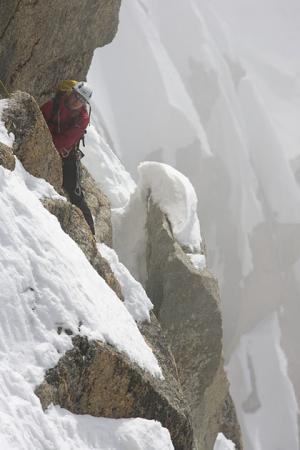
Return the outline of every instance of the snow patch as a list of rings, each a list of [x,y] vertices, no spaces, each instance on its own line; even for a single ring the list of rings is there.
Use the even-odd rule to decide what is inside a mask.
[[[206,268],[206,260],[205,255],[197,253],[196,254],[188,253],[187,254],[187,255],[189,258],[194,267],[199,270],[204,270],[202,269]]]
[[[1,142],[9,147],[12,147],[14,142],[14,136],[12,133],[8,134],[7,130],[5,126],[5,125],[1,119],[3,111],[8,105],[8,102],[5,98],[4,100],[0,100],[0,142]]]
[[[66,198],[58,194],[51,184],[50,184],[41,178],[37,178],[33,176],[28,172],[24,168],[21,162],[16,158],[16,163],[14,173],[20,180],[22,182],[24,182],[28,190],[30,191],[39,199],[47,198],[55,200],[61,200],[66,201]]]
[[[216,440],[213,450],[235,450],[236,447],[235,446],[233,442],[229,440],[221,433],[219,433]]]
[[[150,311],[154,308],[144,289],[140,283],[135,280],[128,270],[119,260],[115,251],[103,243],[97,245],[101,254],[109,263],[112,270],[121,286],[124,297],[124,303],[127,309],[136,322],[150,321]]]
[[[97,418],[85,415],[75,415],[65,410],[58,407],[52,407],[47,411],[50,427],[55,429],[55,449],[73,450],[78,449],[85,450],[90,449],[113,450],[174,450],[169,432],[166,428],[163,428],[159,422],[152,420],[148,420],[139,418],[131,419],[117,419]]]

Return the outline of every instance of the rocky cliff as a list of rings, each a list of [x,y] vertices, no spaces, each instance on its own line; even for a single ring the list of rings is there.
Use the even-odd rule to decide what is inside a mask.
[[[94,49],[108,44],[113,38],[117,31],[120,0],[71,0],[65,3],[58,0],[41,1],[37,0],[12,0],[1,2],[0,31],[0,58],[1,62],[0,77],[10,91],[18,89],[31,93],[39,100],[48,97],[53,91],[59,80],[69,78],[80,80],[85,79],[92,57]]]
[[[168,219],[157,206],[151,203],[148,213],[148,293],[154,304],[156,317],[152,312],[150,322],[138,323],[139,330],[152,350],[162,370],[163,377],[154,377],[114,346],[94,339],[87,339],[81,332],[82,323],[78,323],[78,335],[67,325],[57,327],[57,336],[72,336],[72,349],[66,352],[54,366],[46,371],[44,379],[34,390],[45,410],[52,403],[76,414],[113,418],[138,417],[157,420],[169,430],[175,450],[212,450],[218,432],[222,432],[236,443],[238,450],[242,448],[240,433],[223,367],[222,350],[222,329],[217,282],[209,272],[195,269],[174,237]],[[39,101],[49,94],[60,78],[71,77],[81,79],[85,77],[94,47],[108,43],[113,37],[116,31],[120,1],[110,0],[61,3],[54,1],[47,3],[19,0],[5,5],[0,21],[1,78],[10,90],[21,88],[33,94]],[[13,149],[0,144],[0,164],[13,171],[16,156],[27,171],[36,177],[45,179],[64,197],[60,160],[35,100],[27,93],[15,92],[8,101],[2,117],[8,131],[13,132],[15,137]],[[117,295],[120,302],[124,300],[124,294],[118,280],[99,250],[80,211],[66,200],[43,198],[43,204],[50,213],[56,216],[63,230],[76,242],[96,271]],[[112,245],[112,232],[109,201],[88,172],[84,170],[84,188],[95,219],[97,241]],[[21,34],[25,39],[16,39]]]
[[[150,197],[150,204],[147,223],[148,235],[148,256],[147,260],[148,270],[147,291],[155,306],[155,311],[160,322],[167,335],[177,365],[180,381],[191,411],[195,437],[199,450],[204,450],[213,447],[218,431],[222,431],[235,442],[237,450],[242,448],[240,431],[236,417],[234,407],[230,398],[228,381],[223,368],[222,347],[222,323],[220,309],[220,299],[217,281],[207,269],[200,270],[196,269],[182,247],[174,238],[171,225],[167,217],[153,202]],[[225,427],[230,416],[234,418],[229,427]]]

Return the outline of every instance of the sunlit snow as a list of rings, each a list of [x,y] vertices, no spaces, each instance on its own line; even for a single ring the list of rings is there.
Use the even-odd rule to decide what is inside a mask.
[[[48,416],[43,413],[40,403],[33,390],[43,380],[45,369],[55,366],[61,356],[72,347],[71,337],[64,333],[58,334],[58,327],[69,330],[73,333],[107,342],[124,352],[140,366],[155,376],[162,377],[162,372],[151,350],[147,345],[139,331],[134,320],[120,300],[91,266],[78,246],[62,230],[57,219],[44,208],[38,199],[42,195],[47,194],[47,183],[37,179],[33,182],[33,178],[17,165],[16,172],[11,172],[0,166],[0,208],[1,212],[0,233],[0,301],[1,305],[0,350],[0,414],[1,422],[0,441],[3,449],[38,449],[77,448],[74,442],[84,439],[78,435],[75,439],[67,423],[83,427],[83,419],[67,418],[60,426],[69,442],[63,446],[56,423],[55,413]],[[53,189],[48,185],[48,193],[53,194]],[[86,443],[86,448],[93,448],[91,444]],[[142,425],[140,432],[144,433]]]

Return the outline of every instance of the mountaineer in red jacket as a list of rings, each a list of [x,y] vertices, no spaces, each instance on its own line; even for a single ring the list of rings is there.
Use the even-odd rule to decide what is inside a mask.
[[[81,188],[80,171],[80,160],[84,154],[79,149],[79,142],[84,136],[86,128],[89,123],[89,116],[86,106],[92,95],[92,89],[84,82],[77,82],[73,80],[65,80],[58,86],[58,92],[54,98],[43,105],[41,110],[46,121],[52,136],[53,142],[62,159],[63,169],[63,187],[67,192],[71,202],[80,208],[93,234],[95,234],[94,224],[91,212],[87,205]]]

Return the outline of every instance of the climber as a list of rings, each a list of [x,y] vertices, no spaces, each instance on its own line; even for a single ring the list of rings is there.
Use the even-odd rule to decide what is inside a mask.
[[[63,173],[63,186],[70,198],[70,202],[80,208],[94,236],[95,233],[94,224],[91,212],[86,202],[81,188],[80,171],[81,166],[80,161],[84,155],[79,148],[79,144],[82,139],[84,143],[84,134],[89,123],[90,115],[87,111],[87,106],[92,95],[92,89],[84,82],[78,82],[74,80],[64,80],[59,85],[55,97],[43,105],[42,104],[41,110],[52,135],[53,142],[62,159]]]

